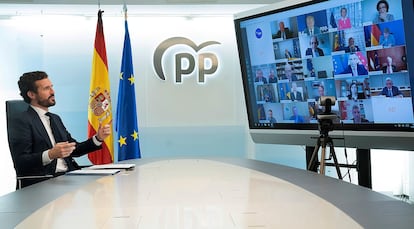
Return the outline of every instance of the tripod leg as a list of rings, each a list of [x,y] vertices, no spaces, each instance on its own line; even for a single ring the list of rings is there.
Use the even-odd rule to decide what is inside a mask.
[[[326,175],[325,174],[325,161],[326,147],[324,144],[322,147],[321,159],[319,160],[321,161],[320,166],[320,174]]]
[[[330,154],[332,155],[336,169],[337,173],[339,179],[342,180],[342,177],[338,162],[335,151],[334,152],[334,147],[333,142],[330,142]]]
[[[318,141],[312,154],[311,158],[309,162],[308,167],[307,169],[312,171],[316,171],[317,164],[315,163],[317,163],[316,158],[317,160],[318,153],[320,146],[320,145],[319,141]]]

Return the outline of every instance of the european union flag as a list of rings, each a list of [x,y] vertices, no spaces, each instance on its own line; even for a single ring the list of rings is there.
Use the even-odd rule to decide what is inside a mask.
[[[141,158],[139,143],[139,136],[137,115],[135,95],[135,80],[133,71],[132,54],[127,20],[125,18],[125,34],[123,52],[119,85],[117,106],[116,129],[118,133],[118,161],[137,158]]]

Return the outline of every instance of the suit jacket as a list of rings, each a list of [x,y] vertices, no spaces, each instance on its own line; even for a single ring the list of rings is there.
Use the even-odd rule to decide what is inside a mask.
[[[324,53],[322,49],[320,48],[316,48],[315,52],[318,53],[318,56],[324,56]],[[313,56],[312,48],[307,48],[305,55],[311,55]]]
[[[381,93],[381,95],[385,95],[387,97],[391,97],[399,95],[401,95],[402,94],[400,90],[399,91],[398,87],[394,86],[393,85],[391,90],[392,92],[392,96],[389,95],[388,92],[388,88],[386,87],[384,87]]]
[[[17,119],[16,126],[10,139],[11,151],[15,169],[17,176],[51,175],[56,176],[56,159],[52,160],[52,162],[46,165],[43,165],[42,158],[42,153],[46,150],[50,149],[53,147],[46,130],[37,112],[30,106],[27,111],[22,113]],[[76,142],[76,148],[70,156],[64,159],[66,161],[69,171],[77,169],[78,167],[72,157],[78,157],[101,148],[101,146],[96,146],[91,138],[85,141],[80,143],[73,139],[70,134],[66,129],[62,121],[59,116],[55,114],[51,114],[50,117],[56,124],[59,134],[62,139],[56,139],[57,142],[67,141],[70,142]],[[39,180],[33,180],[29,181],[23,180],[23,187],[41,181]]]
[[[315,26],[313,30],[314,30],[312,35],[322,34],[321,33],[321,32],[320,28]],[[303,32],[308,35],[311,35],[309,30],[310,29],[306,28],[305,29]]]
[[[368,71],[366,69],[362,64],[358,64],[357,67],[358,76],[359,75],[368,75]],[[351,66],[349,64],[347,67],[341,74],[353,73],[352,70]]]
[[[292,38],[293,36],[292,32],[288,29],[290,28],[284,28],[285,38],[286,39]],[[283,38],[282,36],[282,32],[280,29],[274,36],[274,38]]]

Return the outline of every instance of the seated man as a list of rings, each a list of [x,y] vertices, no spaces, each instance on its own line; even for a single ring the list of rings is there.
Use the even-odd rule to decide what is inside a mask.
[[[397,68],[396,67],[393,63],[393,59],[389,56],[387,56],[387,62],[382,68],[383,73],[391,74],[392,73],[397,72]]]
[[[310,46],[311,47],[307,48],[305,55],[314,57],[323,56],[324,56],[324,53],[322,49],[318,47],[319,43],[318,38],[316,36],[312,36],[310,40]]]
[[[386,80],[386,85],[381,92],[381,95],[385,95],[387,97],[395,97],[395,96],[399,97],[403,97],[402,93],[397,86],[393,86],[393,82],[391,78],[389,77],[387,77]]]
[[[290,92],[288,92],[287,96],[290,100],[295,101],[303,101],[303,97],[301,92],[296,89],[298,89],[297,86],[296,82],[292,82],[292,91]]]
[[[102,143],[111,133],[110,125],[108,124],[99,127],[95,136],[85,141],[80,143],[73,139],[70,134],[66,129],[61,119],[58,115],[49,112],[49,107],[56,105],[55,94],[52,83],[45,72],[38,71],[25,73],[21,76],[18,82],[20,93],[26,103],[30,105],[27,111],[23,112],[19,118],[15,130],[18,134],[10,139],[10,147],[17,176],[39,176],[50,175],[57,176],[69,171],[77,169],[77,165],[73,158],[81,156],[101,148]],[[22,187],[36,183],[41,180],[22,180]]]
[[[353,123],[368,123],[369,121],[361,116],[361,114],[360,109],[358,105],[354,105],[352,108],[352,112],[353,118],[352,117]]]
[[[292,32],[288,29],[290,28],[285,27],[285,25],[283,21],[280,21],[279,24],[279,28],[278,32],[274,35],[274,38],[278,38],[287,39],[294,37],[293,36]]]

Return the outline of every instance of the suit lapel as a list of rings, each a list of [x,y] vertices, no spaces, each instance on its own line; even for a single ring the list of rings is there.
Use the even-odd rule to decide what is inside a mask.
[[[34,128],[43,139],[46,139],[49,148],[52,148],[53,146],[51,142],[48,134],[39,116],[35,110],[29,106],[28,111],[28,112],[32,118],[33,126]]]

